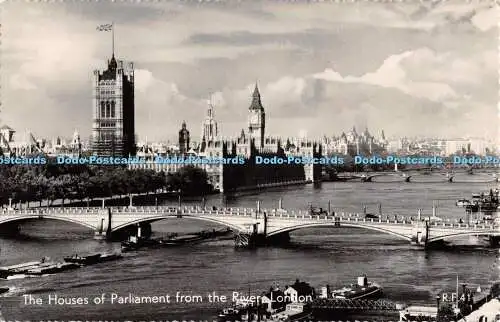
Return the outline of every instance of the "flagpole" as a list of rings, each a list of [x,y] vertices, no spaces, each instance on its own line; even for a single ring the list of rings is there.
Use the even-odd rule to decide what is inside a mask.
[[[114,23],[113,21],[111,25],[112,37],[112,55],[114,58]]]

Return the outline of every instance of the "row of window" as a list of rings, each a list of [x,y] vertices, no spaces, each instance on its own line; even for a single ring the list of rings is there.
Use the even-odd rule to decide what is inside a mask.
[[[101,122],[100,125],[102,127],[116,127],[116,123],[114,122]]]
[[[113,90],[100,90],[100,95],[115,95],[115,91]]]
[[[99,113],[101,118],[114,118],[115,116],[115,101],[105,101],[107,102],[101,101],[100,106],[100,113]]]

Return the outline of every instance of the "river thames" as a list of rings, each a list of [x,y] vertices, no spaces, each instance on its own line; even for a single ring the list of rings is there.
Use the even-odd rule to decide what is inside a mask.
[[[291,232],[291,246],[262,248],[255,250],[237,250],[231,240],[210,242],[183,247],[148,250],[126,253],[122,260],[94,265],[53,275],[26,279],[2,280],[0,285],[13,288],[0,299],[5,320],[125,320],[212,319],[216,317],[217,310],[232,303],[208,303],[208,294],[224,295],[231,299],[233,292],[259,295],[276,282],[282,287],[298,279],[309,282],[317,291],[328,283],[334,288],[355,282],[358,275],[367,274],[369,280],[375,281],[384,287],[384,298],[400,302],[433,304],[436,293],[454,290],[457,273],[461,282],[485,288],[498,279],[497,250],[481,247],[481,242],[474,237],[450,240],[456,244],[473,244],[479,246],[473,249],[423,251],[391,236],[371,231],[341,227],[337,228],[305,229]],[[381,202],[383,214],[415,216],[418,208],[423,208],[423,215],[431,215],[433,199],[438,206],[437,215],[446,218],[464,218],[464,209],[455,206],[455,200],[498,187],[497,183],[387,183],[334,182],[322,184],[318,189],[311,185],[280,188],[224,200],[218,195],[207,198],[206,206],[220,206],[226,202],[228,207],[255,207],[257,199],[261,201],[263,208],[275,208],[283,197],[283,208],[308,210],[309,205],[326,208],[329,200],[333,210],[350,213],[361,213],[365,204],[369,212],[376,213]],[[23,225],[19,236],[0,239],[0,265],[4,266],[40,259],[43,255],[62,262],[63,256],[80,253],[120,250],[120,244],[94,240],[92,232],[83,227],[55,221],[36,221]],[[156,236],[172,232],[193,232],[208,228],[222,228],[191,219],[168,219],[153,223],[152,228]],[[118,296],[173,296],[171,303],[132,304],[110,303],[109,298],[113,292]],[[55,296],[61,298],[88,298],[88,304],[48,304],[48,299]],[[174,300],[177,292],[182,295],[200,295],[203,301],[194,304]],[[26,304],[24,294],[41,299],[42,304]],[[108,300],[96,305],[92,300],[104,294]],[[200,205],[199,199],[185,202]]]

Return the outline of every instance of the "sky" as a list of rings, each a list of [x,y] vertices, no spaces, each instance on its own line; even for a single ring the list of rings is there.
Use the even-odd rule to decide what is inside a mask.
[[[198,140],[208,101],[211,96],[222,136],[237,136],[243,128],[247,129],[247,116],[254,85],[258,82],[266,115],[266,134],[276,136],[306,135],[311,138],[338,135],[354,126],[361,131],[367,127],[377,137],[383,128],[387,137],[413,136],[454,138],[468,136],[499,138],[498,83],[498,9],[489,1],[467,4],[463,1],[395,3],[357,2],[333,3],[317,3],[273,1],[179,2],[143,3],[79,2],[36,3],[16,2],[2,4],[1,91],[0,124],[7,124],[20,133],[30,130],[38,137],[71,136],[76,128],[84,138],[90,135],[92,122],[92,74],[94,69],[103,69],[111,55],[111,32],[97,32],[97,25],[114,22],[115,28],[115,54],[117,59],[135,62],[135,82],[136,133],[141,139],[156,140],[175,139],[184,119],[194,141]]]

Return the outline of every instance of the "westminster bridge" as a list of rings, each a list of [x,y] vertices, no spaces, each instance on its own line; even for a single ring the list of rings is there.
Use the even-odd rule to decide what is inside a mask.
[[[85,226],[95,231],[96,237],[109,239],[115,234],[125,231],[133,231],[140,235],[153,222],[168,218],[186,218],[206,221],[216,223],[231,228],[237,235],[236,241],[244,246],[251,244],[254,240],[265,241],[280,241],[284,238],[289,238],[289,232],[303,228],[322,227],[353,227],[385,233],[424,247],[447,238],[478,235],[490,236],[490,240],[500,236],[500,225],[493,223],[459,223],[448,220],[435,221],[432,217],[423,217],[419,214],[415,217],[396,216],[392,219],[370,218],[360,214],[325,212],[321,214],[312,214],[307,211],[297,211],[282,209],[280,201],[280,207],[273,209],[261,209],[259,201],[256,208],[225,208],[219,209],[189,206],[163,206],[94,207],[39,208],[22,210],[4,209],[0,212],[0,231],[8,230],[27,220],[47,219],[65,221]]]

